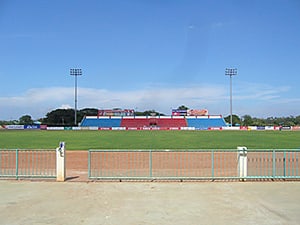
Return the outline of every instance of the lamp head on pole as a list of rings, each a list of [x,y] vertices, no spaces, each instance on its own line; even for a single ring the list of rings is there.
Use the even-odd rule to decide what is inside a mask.
[[[82,69],[70,69],[70,75],[73,76],[81,76],[82,74]]]
[[[237,69],[235,68],[226,68],[225,73],[225,75],[232,76],[237,75]]]

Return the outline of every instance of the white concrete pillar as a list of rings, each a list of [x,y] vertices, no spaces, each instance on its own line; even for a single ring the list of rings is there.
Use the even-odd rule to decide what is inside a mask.
[[[242,178],[246,178],[247,176],[247,147],[243,146],[239,146],[238,148],[237,146],[238,154],[238,176]]]
[[[65,181],[66,177],[66,168],[65,164],[66,160],[65,153],[65,142],[60,142],[58,148],[56,148],[56,169],[57,177],[56,181]]]

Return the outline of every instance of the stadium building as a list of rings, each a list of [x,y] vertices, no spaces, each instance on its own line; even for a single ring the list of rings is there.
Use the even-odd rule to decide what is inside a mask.
[[[104,110],[98,110],[98,116],[85,116],[79,125],[82,127],[92,127],[101,130],[215,130],[227,126],[225,121],[221,115],[209,115],[208,110],[204,109],[200,110],[181,110],[173,109],[171,116],[136,116],[133,109],[116,110],[110,109]]]

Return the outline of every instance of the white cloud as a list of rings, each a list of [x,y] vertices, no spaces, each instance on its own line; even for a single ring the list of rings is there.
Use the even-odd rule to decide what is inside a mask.
[[[60,106],[59,109],[71,109],[72,107],[71,106],[67,104],[64,104]]]
[[[229,115],[229,94],[228,85],[219,85],[203,84],[193,86],[176,88],[154,87],[130,91],[111,91],[103,89],[82,88],[78,88],[78,109],[89,107],[96,108],[112,108],[116,107],[125,108],[132,108],[141,111],[154,109],[165,114],[171,114],[171,108],[176,108],[181,105],[185,105],[191,108],[198,109],[208,108],[210,114],[221,114],[225,116]],[[287,115],[300,115],[298,111],[300,103],[300,99],[283,97],[282,96],[290,91],[289,87],[274,87],[266,85],[249,83],[247,84],[235,84],[236,88],[233,93],[233,113],[241,116],[246,114],[263,117],[268,116]],[[7,97],[0,97],[0,120],[4,120],[17,119],[23,115],[27,114],[31,115],[34,119],[45,117],[46,113],[58,108],[73,108],[74,102],[74,88],[70,87],[54,87],[50,88],[40,88],[30,89],[22,95]]]
[[[236,94],[235,98],[239,100],[248,100],[265,101],[274,100],[282,98],[282,94],[288,92],[290,89],[290,87],[284,86],[276,87],[264,84],[250,83],[241,83],[243,84],[238,84],[238,89],[236,90]]]
[[[212,28],[220,28],[224,26],[224,23],[222,22],[214,22],[211,24]]]

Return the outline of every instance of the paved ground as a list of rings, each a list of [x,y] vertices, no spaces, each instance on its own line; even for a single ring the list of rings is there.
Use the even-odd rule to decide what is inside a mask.
[[[300,223],[300,182],[68,182],[60,183],[56,182],[26,181],[1,181],[0,183],[0,224],[11,225],[59,224],[68,225],[82,224],[91,225],[95,224],[130,225],[161,224],[168,225],[181,224],[185,225],[202,224],[206,225],[213,224],[261,224],[284,224],[291,225]]]

